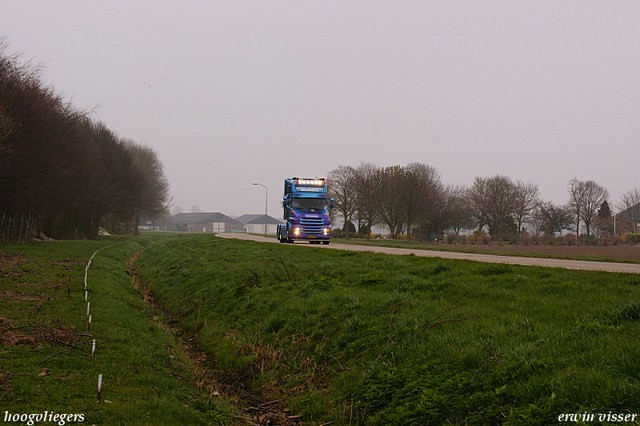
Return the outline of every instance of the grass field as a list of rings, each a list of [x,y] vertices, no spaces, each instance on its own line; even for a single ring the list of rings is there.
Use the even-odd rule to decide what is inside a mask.
[[[513,256],[521,256],[543,258],[568,259],[607,262],[630,263],[640,263],[640,246],[633,244],[600,244],[596,245],[578,244],[533,244],[527,245],[493,241],[488,244],[478,242],[465,244],[459,243],[451,244],[441,241],[437,243],[396,240],[376,240],[356,239],[352,238],[348,240],[342,239],[332,239],[332,244],[348,244],[371,245],[439,251],[446,251]]]
[[[315,249],[237,241],[223,241],[206,236],[188,236],[163,241],[146,249],[136,263],[143,279],[173,312],[182,312],[181,326],[197,335],[198,342],[218,359],[220,367],[243,372],[256,386],[270,387],[308,420],[341,424],[478,424],[553,424],[562,413],[637,413],[640,405],[640,348],[638,344],[640,309],[640,276],[631,275],[538,268]]]
[[[126,240],[97,254],[89,271],[90,303],[95,320],[88,333],[83,286],[84,265],[94,251],[112,241],[43,243],[1,247],[3,355],[0,359],[0,413],[55,412],[84,413],[91,424],[221,424],[241,422],[231,401],[213,396],[213,382],[198,385],[201,372],[163,323],[172,323],[214,360],[209,364],[219,374],[277,400],[309,425],[556,425],[560,415],[631,415],[640,413],[640,276],[403,256],[395,256],[220,239],[207,235],[173,235]],[[152,310],[132,284],[126,263],[139,251],[134,267],[156,302],[160,301],[165,311]],[[55,327],[66,331],[59,337],[20,343],[18,336],[52,335]],[[96,403],[97,374],[105,376],[101,404]],[[97,359],[92,362],[88,343],[94,338],[99,340]],[[7,344],[8,332],[16,338]]]
[[[14,416],[41,415],[47,413],[46,421],[31,417],[36,424],[157,425],[200,425],[226,423],[232,414],[232,406],[211,398],[201,379],[183,348],[168,331],[153,321],[153,314],[132,285],[127,270],[127,260],[151,242],[150,238],[133,239],[103,238],[98,241],[72,241],[46,242],[0,247],[0,419],[6,421]],[[84,280],[85,267],[95,250],[116,244],[97,253],[88,271],[87,299],[92,320],[90,329],[85,299]],[[101,396],[98,404],[98,375],[102,375]],[[54,414],[66,416],[51,423]],[[96,348],[92,358],[92,344],[95,339]]]

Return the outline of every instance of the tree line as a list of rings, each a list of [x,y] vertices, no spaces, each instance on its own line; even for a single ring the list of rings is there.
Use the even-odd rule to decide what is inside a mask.
[[[161,161],[152,148],[118,136],[103,123],[90,118],[89,113],[77,110],[50,87],[45,86],[40,79],[40,68],[20,61],[19,55],[8,55],[5,42],[0,39],[0,242],[26,242],[42,234],[55,239],[96,238],[101,223],[126,233],[136,233],[140,217],[156,217],[166,210],[169,199],[169,187]]]
[[[537,184],[512,179],[506,176],[476,177],[470,186],[444,184],[434,167],[417,162],[402,166],[379,167],[373,163],[363,163],[356,167],[340,165],[327,174],[329,196],[334,198],[335,214],[344,221],[343,232],[347,239],[355,230],[369,238],[373,226],[385,226],[392,239],[404,233],[414,238],[429,240],[451,233],[459,234],[463,229],[481,235],[488,233],[493,239],[502,240],[505,235],[518,237],[524,234],[553,236],[570,231],[578,237],[584,234],[589,238],[613,234],[615,225],[609,203],[609,192],[593,181],[570,180],[567,185],[569,200],[564,206],[541,200]],[[640,204],[640,191],[635,188],[623,195],[617,206],[620,211],[627,211],[628,217],[618,216],[616,234],[637,231],[630,209]]]

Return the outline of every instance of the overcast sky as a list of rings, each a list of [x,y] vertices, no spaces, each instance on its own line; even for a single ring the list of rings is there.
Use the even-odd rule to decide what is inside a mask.
[[[608,189],[615,204],[622,193],[640,185],[640,33],[638,1],[511,1],[382,1],[368,0],[274,1],[0,0],[0,36],[6,37],[10,53],[23,53],[23,59],[46,64],[42,79],[72,101],[77,109],[95,110],[94,116],[120,135],[152,146],[163,160],[176,205],[188,212],[192,207],[234,215],[265,212],[265,189],[250,184],[256,181],[268,186],[269,214],[280,218],[283,181],[287,176],[322,177],[339,165],[358,166],[362,160],[382,166],[420,162],[436,167],[444,183],[471,184],[475,176],[503,175],[538,184],[542,198],[562,205],[568,201],[567,183],[570,179],[593,180]]]

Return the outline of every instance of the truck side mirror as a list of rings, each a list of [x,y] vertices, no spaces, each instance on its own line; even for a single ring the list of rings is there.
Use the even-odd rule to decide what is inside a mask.
[[[334,208],[334,198],[331,198],[330,201],[329,208],[332,209]]]

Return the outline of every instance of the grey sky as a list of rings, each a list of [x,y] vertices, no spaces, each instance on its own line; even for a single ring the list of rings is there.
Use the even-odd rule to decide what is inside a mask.
[[[186,211],[193,205],[231,215],[264,212],[265,190],[250,184],[259,181],[269,188],[269,214],[279,218],[283,179],[292,176],[319,177],[341,164],[356,166],[363,160],[383,166],[421,162],[435,166],[445,183],[471,184],[475,176],[503,175],[539,184],[542,198],[563,204],[568,200],[566,185],[569,179],[593,180],[609,189],[613,203],[623,192],[640,185],[638,170],[640,123],[640,1],[333,1],[270,1],[0,0],[0,36],[6,36],[10,53],[23,52],[23,58],[47,64],[42,79],[71,100],[78,109],[96,109],[96,116],[121,136],[149,144],[161,155],[176,203]]]

